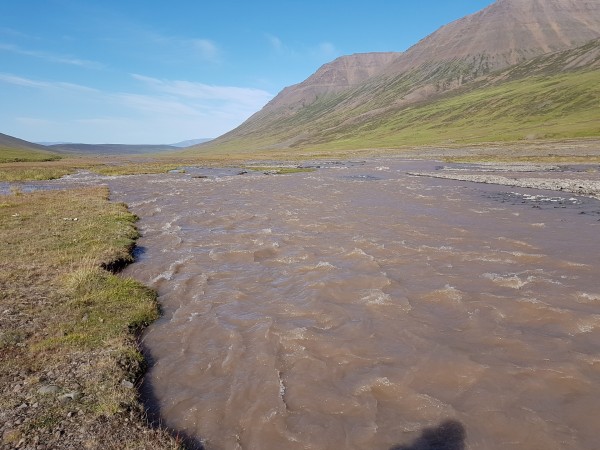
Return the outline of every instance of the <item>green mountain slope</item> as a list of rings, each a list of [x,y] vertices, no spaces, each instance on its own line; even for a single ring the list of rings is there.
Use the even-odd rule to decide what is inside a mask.
[[[60,156],[42,146],[4,134],[0,133],[0,163],[7,162],[36,161],[44,161],[60,159]]]
[[[434,74],[417,69],[395,77],[376,77],[356,88],[319,97],[312,103],[288,115],[258,114],[237,129],[197,149],[203,153],[250,152],[290,149],[318,149],[322,150],[401,147],[407,145],[508,141],[536,138],[567,138],[600,136],[600,40],[594,40],[581,47],[535,58],[454,88],[435,88],[464,68],[461,64],[442,64]],[[415,92],[415,85],[425,86],[426,93]]]

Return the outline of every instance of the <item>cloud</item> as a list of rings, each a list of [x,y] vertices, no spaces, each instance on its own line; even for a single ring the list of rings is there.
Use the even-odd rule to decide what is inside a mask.
[[[19,86],[38,88],[45,88],[50,87],[49,83],[33,80],[26,78],[13,75],[0,73],[0,82],[2,82]]]
[[[41,51],[24,49],[12,44],[6,44],[0,43],[0,50],[44,60],[51,62],[63,64],[73,65],[90,69],[100,69],[105,67],[104,65],[98,62],[76,58],[70,56],[58,55]]]
[[[207,39],[193,39],[189,41],[189,42],[199,53],[202,58],[206,60],[215,60],[219,53],[219,51],[215,43]],[[182,41],[182,42],[186,42],[188,41]]]
[[[339,52],[338,51],[335,46],[335,45],[329,42],[321,42],[317,47],[316,52],[319,56],[328,57],[332,57],[337,56]]]
[[[100,93],[96,89],[81,85],[67,82],[56,82],[40,81],[5,73],[0,73],[0,82],[2,82],[19,86],[43,89],[58,89],[72,91],[94,93]]]
[[[307,58],[307,57],[319,60],[326,60],[334,58],[340,55],[340,52],[333,43],[326,41],[315,44],[310,44],[300,45],[296,48],[288,46],[277,36],[269,33],[263,33],[270,47],[279,55],[298,59],[299,58]]]
[[[164,61],[184,61],[188,62],[193,59],[211,63],[217,63],[221,62],[222,51],[219,45],[215,41],[205,37],[191,36],[183,36],[164,34],[136,23],[121,22],[120,26],[111,26],[111,30],[103,40],[117,46],[121,49],[127,49],[131,52],[138,52],[142,57],[147,56]],[[119,30],[112,31],[113,27]]]
[[[0,33],[6,35],[13,37],[22,38],[29,38],[30,36],[20,31],[12,29],[13,28],[4,27],[0,27]]]
[[[254,108],[262,106],[271,99],[273,95],[263,90],[252,88],[229,86],[217,86],[194,82],[175,80],[163,80],[132,73],[133,78],[144,83],[160,93],[172,95],[179,98],[185,99],[206,100],[231,102],[247,106]]]
[[[115,101],[122,105],[145,113],[167,115],[198,115],[198,110],[176,100],[160,98],[153,96],[128,93],[115,93],[117,94],[112,94]]]
[[[0,84],[7,84],[49,95],[32,94],[29,103],[35,106],[35,113],[21,116],[17,119],[9,115],[4,119],[0,110],[0,120],[13,120],[18,131],[14,135],[25,135],[35,133],[37,141],[107,141],[129,143],[175,142],[193,137],[215,137],[236,127],[266,104],[274,96],[267,91],[247,87],[211,85],[192,81],[160,79],[137,74],[130,76],[139,83],[128,91],[117,91],[101,90],[68,82],[31,79],[14,74],[0,72]],[[27,97],[26,92],[19,92],[23,102]],[[61,108],[56,109],[56,98],[60,98]]]
[[[265,36],[267,39],[272,48],[277,51],[281,51],[285,48],[284,47],[283,43],[279,37],[270,34],[265,32]]]

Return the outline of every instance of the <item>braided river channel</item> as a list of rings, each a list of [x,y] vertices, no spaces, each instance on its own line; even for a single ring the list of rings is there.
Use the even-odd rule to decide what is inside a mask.
[[[162,423],[207,449],[380,449],[384,450],[467,449],[600,449],[600,200],[565,193],[414,176],[406,172],[435,169],[436,162],[378,159],[343,163],[323,163],[316,171],[283,175],[241,174],[234,170],[190,169],[185,173],[123,177],[109,180],[113,200],[124,201],[141,219],[136,261],[124,272],[157,290],[164,315],[143,334],[142,343],[152,363],[143,387],[148,403],[158,410]]]

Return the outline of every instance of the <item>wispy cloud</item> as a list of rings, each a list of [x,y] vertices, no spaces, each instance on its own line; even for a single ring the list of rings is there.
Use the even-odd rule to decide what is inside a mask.
[[[318,56],[325,57],[327,58],[337,56],[340,52],[336,49],[335,45],[330,42],[320,42],[314,51]]]
[[[281,39],[278,37],[274,35],[265,32],[265,36],[271,47],[275,50],[279,52],[283,50],[284,50],[284,45]]]
[[[264,36],[270,48],[279,54],[298,58],[299,57],[305,58],[308,57],[320,59],[329,59],[340,55],[340,52],[333,43],[326,41],[310,45],[301,45],[297,47],[287,46],[278,36],[268,33],[264,33]]]
[[[174,141],[201,136],[214,137],[232,129],[266,104],[274,96],[268,92],[260,89],[235,86],[220,86],[182,80],[160,79],[137,74],[130,76],[139,83],[136,87],[125,92],[102,90],[63,81],[38,80],[8,73],[0,73],[0,84],[4,83],[50,94],[58,93],[64,106],[50,119],[57,124],[53,126],[43,118],[21,117],[15,121],[23,127],[36,127],[36,132],[45,134],[37,140],[75,140],[74,134],[98,135],[102,132],[112,141],[131,142],[163,142],[158,136],[171,136]],[[57,97],[55,95],[36,95],[37,98],[48,99]],[[57,130],[66,130],[63,137],[58,136]]]
[[[210,38],[202,36],[185,36],[162,33],[133,21],[121,20],[118,26],[111,25],[111,29],[116,28],[114,32],[108,33],[104,40],[114,45],[140,53],[136,57],[151,56],[155,59],[160,59],[164,61],[200,61],[210,63],[221,63],[223,52],[219,44]]]
[[[210,40],[206,39],[193,39],[189,41],[193,47],[197,50],[202,58],[206,60],[215,60],[219,54],[218,48],[216,44]],[[182,41],[185,43],[186,41]]]
[[[19,86],[43,89],[59,89],[73,91],[93,93],[97,93],[101,92],[96,89],[81,85],[67,82],[52,82],[36,80],[29,78],[21,77],[16,75],[4,73],[0,73],[0,82],[2,82]]]
[[[5,51],[17,54],[31,57],[55,63],[65,64],[78,66],[90,69],[99,69],[104,68],[104,65],[98,62],[63,55],[59,55],[42,51],[25,49],[15,45],[0,43],[0,51]]]
[[[172,115],[198,115],[198,110],[174,99],[167,99],[149,95],[126,93],[117,93],[112,95],[115,101],[125,106],[149,114]]]
[[[11,37],[24,38],[29,38],[30,36],[20,31],[12,29],[13,28],[4,27],[0,27],[0,34],[3,34]]]
[[[49,87],[49,83],[34,80],[9,74],[4,74],[0,73],[0,82],[2,82],[19,86],[29,87],[36,88],[44,88]]]
[[[185,99],[210,100],[217,100],[238,103],[238,104],[253,107],[262,106],[274,96],[263,90],[252,88],[229,86],[217,86],[194,82],[175,80],[163,80],[132,73],[133,78],[142,82],[156,91],[165,94],[171,95]]]

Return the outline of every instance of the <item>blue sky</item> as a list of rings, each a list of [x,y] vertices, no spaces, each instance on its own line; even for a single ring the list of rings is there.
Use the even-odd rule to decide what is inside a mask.
[[[263,106],[284,87],[303,81],[323,64],[343,55],[362,52],[403,51],[443,25],[488,6],[493,0],[472,0],[456,2],[446,0],[286,1],[172,0],[8,0],[0,2],[0,132],[35,142],[56,141],[95,143],[161,144],[203,137],[215,137],[234,128]]]

